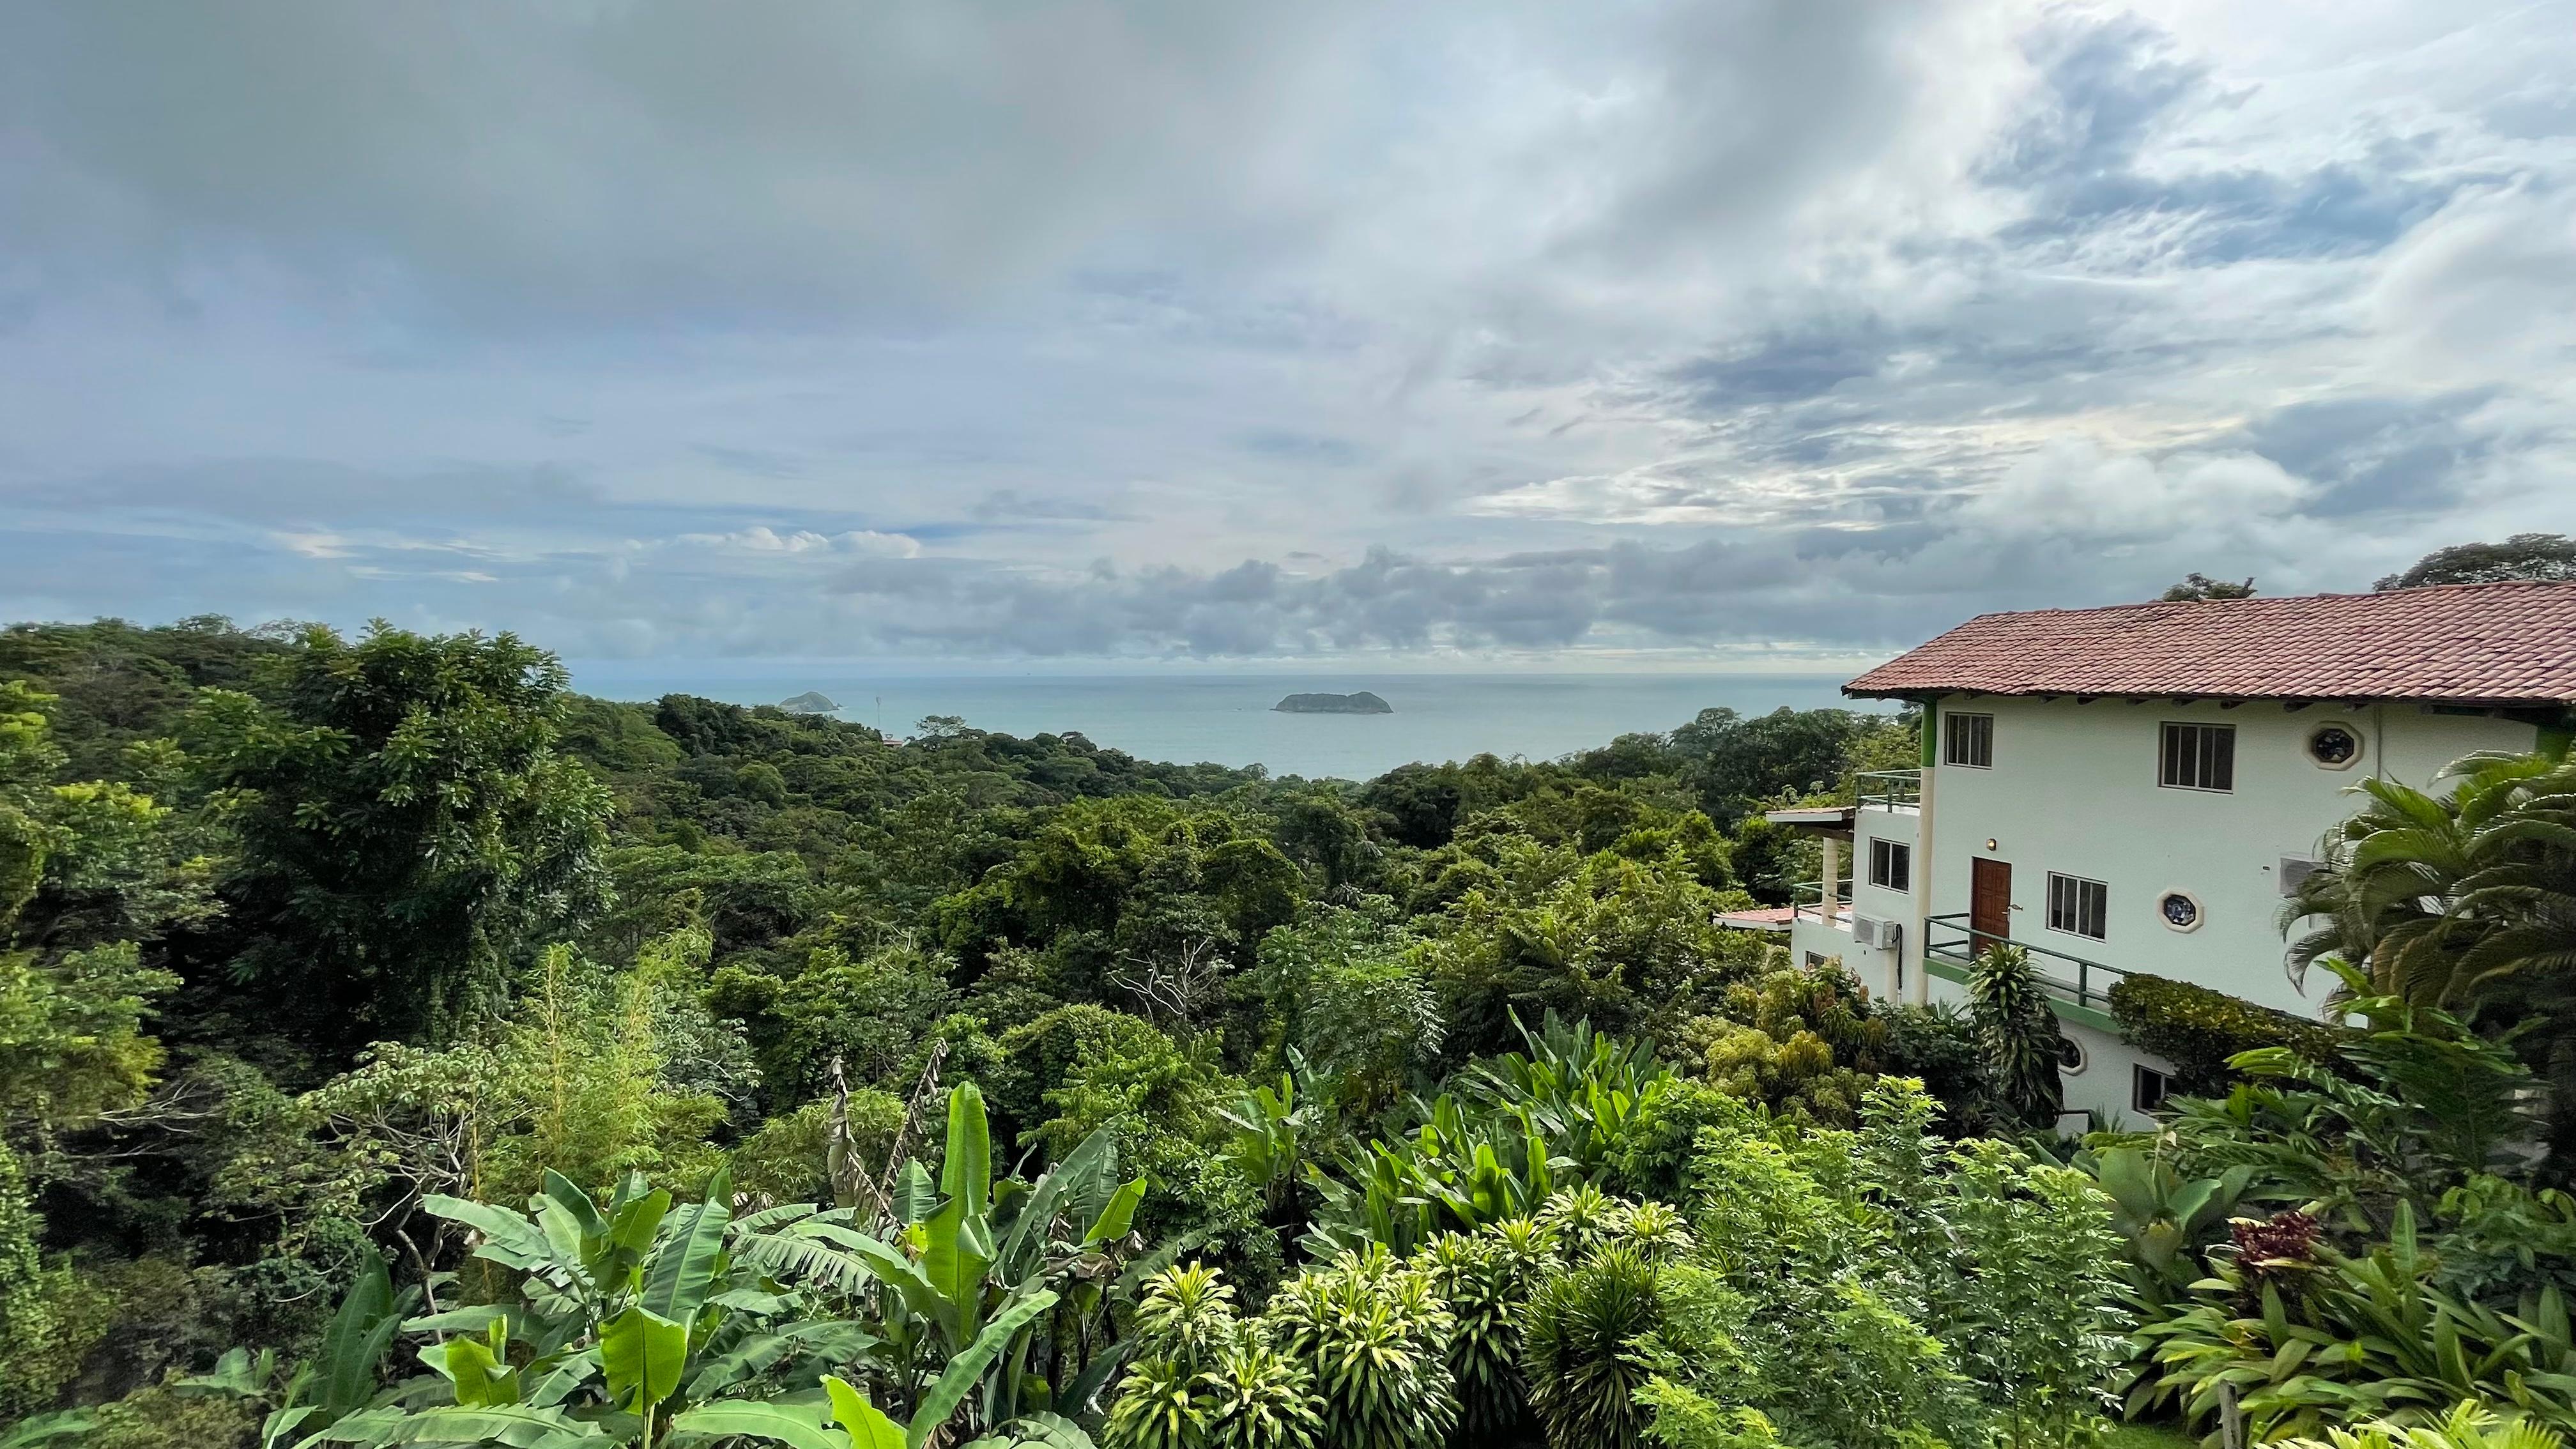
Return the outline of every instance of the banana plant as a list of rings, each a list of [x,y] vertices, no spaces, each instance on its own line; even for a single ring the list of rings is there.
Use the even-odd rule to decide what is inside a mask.
[[[825,1376],[826,1403],[741,1401],[711,1404],[683,1413],[673,1423],[679,1432],[716,1438],[757,1439],[786,1444],[793,1449],[921,1449],[940,1425],[917,1414],[910,1424],[897,1422],[873,1404],[864,1391],[837,1376]],[[1013,1421],[995,1433],[970,1441],[961,1449],[1093,1449],[1093,1440],[1073,1422],[1041,1411]]]
[[[443,1196],[426,1199],[426,1209],[476,1231],[474,1256],[517,1274],[513,1301],[465,1307],[400,1323],[402,1330],[431,1337],[416,1355],[430,1373],[314,1426],[298,1445],[497,1442],[518,1449],[566,1449],[572,1445],[660,1444],[677,1412],[769,1381],[812,1384],[824,1369],[858,1359],[875,1341],[860,1323],[825,1315],[794,1273],[784,1282],[735,1259],[738,1247],[798,1243],[811,1205],[734,1221],[729,1180],[719,1172],[700,1202],[674,1207],[670,1195],[631,1175],[604,1207],[567,1179],[551,1172],[526,1213]],[[371,1386],[377,1373],[371,1358],[361,1377]]]
[[[1120,1183],[1114,1174],[1114,1140],[1097,1132],[1034,1183],[994,1179],[985,1103],[978,1088],[964,1083],[949,1093],[946,1144],[934,1199],[917,1163],[897,1187],[898,1214],[907,1217],[892,1245],[852,1227],[824,1224],[810,1230],[849,1255],[877,1280],[882,1341],[871,1357],[890,1396],[915,1422],[940,1423],[974,1393],[974,1421],[992,1425],[1014,1420],[1040,1400],[1076,1406],[1095,1391],[1115,1359],[1079,1365],[1076,1382],[1062,1393],[1031,1371],[1040,1336],[1032,1327],[1074,1293],[1070,1308],[1087,1319],[1102,1306],[1101,1285],[1119,1270],[1119,1253],[1145,1189],[1142,1175]]]

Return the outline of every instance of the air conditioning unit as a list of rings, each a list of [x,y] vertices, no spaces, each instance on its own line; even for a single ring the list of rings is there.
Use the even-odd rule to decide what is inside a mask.
[[[2311,858],[2291,856],[2280,857],[2277,870],[2276,882],[2279,893],[2284,898],[2295,896],[2303,882],[2319,868],[2319,862]]]
[[[1901,922],[1893,920],[1879,920],[1854,916],[1853,921],[1853,936],[1856,944],[1884,950],[1895,950],[1902,940]]]

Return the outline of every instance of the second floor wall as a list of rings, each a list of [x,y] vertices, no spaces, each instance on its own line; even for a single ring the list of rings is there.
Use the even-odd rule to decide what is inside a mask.
[[[1936,743],[1930,850],[1915,849],[1913,889],[1932,916],[1969,912],[1974,859],[1985,858],[2009,869],[2010,936],[2115,967],[2191,981],[2304,1015],[2313,1014],[2331,982],[2311,977],[2304,995],[2284,974],[2285,941],[2279,926],[2283,859],[2314,857],[2319,839],[2356,808],[2355,785],[2375,773],[2428,788],[2447,764],[2479,750],[2531,750],[2538,733],[2529,723],[2393,703],[2289,709],[2274,701],[2238,704],[2001,698],[1942,700],[1940,738],[1964,730],[1963,754],[1984,764],[1947,763],[1951,753]],[[2188,927],[2165,919],[2168,896],[2180,896]],[[1856,840],[1852,870],[1866,881],[1867,847]]]

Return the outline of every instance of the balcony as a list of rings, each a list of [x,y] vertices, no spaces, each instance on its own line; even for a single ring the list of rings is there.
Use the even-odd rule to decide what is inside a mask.
[[[2130,973],[2044,946],[1972,930],[1968,912],[1930,917],[1925,924],[1924,959],[1926,969],[1936,976],[1963,983],[1977,955],[1994,944],[2017,945],[2029,953],[2032,966],[2060,1016],[2110,1033],[2119,1030],[2109,1011],[2109,989]]]
[[[1918,810],[1920,806],[1922,771],[1917,769],[1860,772],[1857,777],[1858,803],[1863,808]]]
[[[1845,930],[1849,930],[1853,882],[1845,877],[1837,882],[1836,899],[1829,905],[1823,900],[1823,882],[1819,879],[1793,883],[1791,908],[1793,920],[1814,921]]]

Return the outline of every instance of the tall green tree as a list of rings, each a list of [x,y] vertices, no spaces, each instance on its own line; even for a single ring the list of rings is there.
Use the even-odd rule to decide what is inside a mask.
[[[2379,592],[2443,585],[2519,581],[2576,581],[2576,540],[2562,534],[2517,533],[2500,543],[2476,542],[2445,547],[2426,554],[2407,570],[2378,579],[2372,587]]]
[[[239,843],[220,887],[232,913],[232,971],[277,1008],[281,1022],[328,1059],[378,1036],[436,1036],[499,994],[511,966],[548,938],[575,929],[606,903],[599,861],[611,799],[581,765],[556,752],[568,677],[556,658],[509,635],[424,636],[377,623],[355,644],[317,625],[278,664],[264,695],[206,690],[189,723]]]
[[[2213,578],[2194,570],[2182,581],[2168,588],[2160,597],[2161,602],[2182,602],[2252,598],[2256,592],[2254,578],[2248,577],[2240,582]]]

